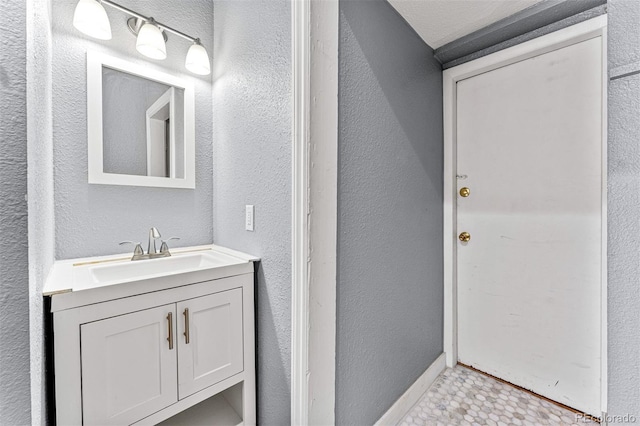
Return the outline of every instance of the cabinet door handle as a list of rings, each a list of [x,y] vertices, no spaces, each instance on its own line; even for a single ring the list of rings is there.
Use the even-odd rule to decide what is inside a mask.
[[[169,349],[172,350],[174,346],[173,335],[173,325],[172,314],[171,312],[167,314],[168,328],[168,336],[167,340],[169,343]]]
[[[185,307],[183,314],[185,318],[185,332],[183,333],[185,337],[185,344],[189,344],[190,342],[189,320],[189,309]]]

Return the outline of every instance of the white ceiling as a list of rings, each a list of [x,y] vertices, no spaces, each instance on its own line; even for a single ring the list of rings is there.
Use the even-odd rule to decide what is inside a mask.
[[[429,46],[435,49],[513,14],[543,0],[389,0],[390,4],[400,13]]]

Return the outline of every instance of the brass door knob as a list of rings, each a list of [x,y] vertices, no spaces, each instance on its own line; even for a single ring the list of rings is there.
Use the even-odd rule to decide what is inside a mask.
[[[461,232],[459,236],[459,240],[462,242],[466,242],[470,241],[471,237],[471,235],[467,232]]]
[[[470,194],[470,189],[468,187],[464,187],[460,189],[459,193],[461,197],[468,197]]]

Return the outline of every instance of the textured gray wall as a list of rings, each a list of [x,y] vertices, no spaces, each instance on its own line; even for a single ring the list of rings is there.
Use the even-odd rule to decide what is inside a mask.
[[[610,73],[615,74],[617,68],[623,67],[636,74],[612,80],[609,85],[608,182],[608,229],[609,235],[608,284],[609,394],[608,414],[623,416],[630,413],[640,422],[640,248],[637,243],[640,232],[640,124],[640,2],[633,0],[609,0],[608,60]]]
[[[215,1],[214,28],[214,139],[214,242],[262,257],[257,275],[257,316],[258,420],[261,425],[290,425],[291,255],[291,128],[292,118],[291,89],[291,13],[289,0],[240,1]],[[255,205],[255,232],[244,231],[244,211],[246,203]]]
[[[51,4],[49,0],[27,0],[27,117],[28,180],[29,246],[29,269],[31,364],[31,420],[33,425],[45,424],[46,414],[45,387],[47,383],[44,360],[43,304],[42,289],[45,281],[55,257],[54,201],[53,196],[52,84],[51,66],[52,60]]]
[[[443,351],[443,329],[442,176],[443,170],[442,79],[441,69],[431,50],[385,0],[340,1],[338,244],[336,417],[336,423],[342,425],[374,424]]]
[[[2,19],[0,26],[0,219],[0,324],[0,406],[0,423],[22,425],[31,423],[30,411],[29,306],[27,222],[27,144],[26,93],[26,3],[2,1],[0,5],[0,15]]]
[[[640,3],[636,0],[608,0],[608,55],[609,69],[612,70],[618,67],[640,62]]]
[[[135,37],[131,35],[125,24],[125,15],[111,8],[106,8],[111,20],[113,39],[105,42],[92,39],[75,30],[72,21],[76,0],[53,0],[53,120],[55,183],[56,252],[58,259],[109,254],[123,251],[116,244],[122,240],[146,241],[149,226],[157,226],[164,236],[175,235],[183,238],[174,246],[187,246],[212,242],[212,119],[211,76],[200,77],[185,71],[184,62],[190,42],[170,34],[167,46],[168,59],[156,61],[141,56],[135,49]],[[196,190],[98,185],[88,185],[87,180],[86,79],[86,53],[88,49],[126,58],[131,61],[193,80],[195,84],[196,126]],[[201,39],[211,53],[213,44],[213,4],[211,0],[159,1],[126,0],[122,4]]]

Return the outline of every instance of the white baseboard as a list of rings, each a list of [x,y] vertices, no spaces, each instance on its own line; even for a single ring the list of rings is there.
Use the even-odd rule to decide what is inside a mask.
[[[377,426],[393,426],[397,425],[414,405],[418,402],[421,397],[433,383],[436,379],[446,368],[445,353],[442,353],[415,382],[411,386],[390,408],[375,424]]]

